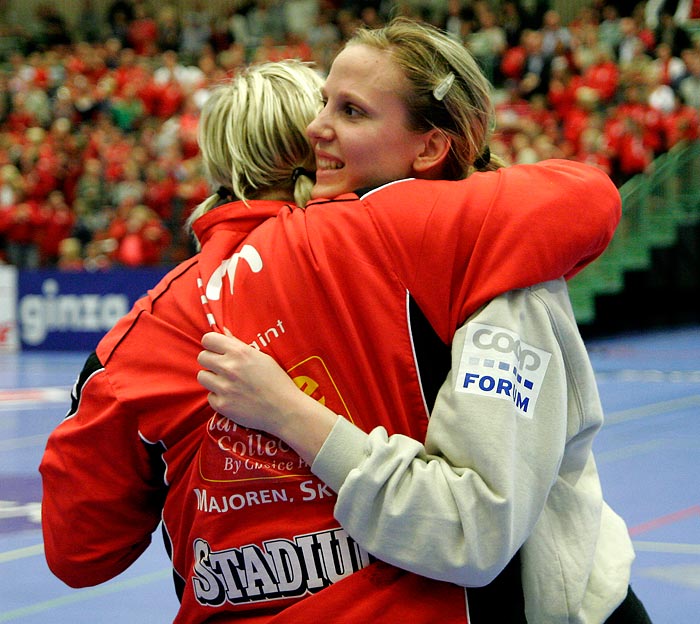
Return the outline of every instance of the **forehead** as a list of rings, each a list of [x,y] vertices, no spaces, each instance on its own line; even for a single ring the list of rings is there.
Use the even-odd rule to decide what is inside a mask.
[[[380,50],[361,44],[351,44],[342,50],[334,60],[325,85],[326,90],[345,90],[366,94],[387,95],[391,94],[397,95],[405,89],[406,80],[401,70],[388,51]]]

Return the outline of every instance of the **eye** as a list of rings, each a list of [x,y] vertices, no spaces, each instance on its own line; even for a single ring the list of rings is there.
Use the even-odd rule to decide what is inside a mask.
[[[364,111],[356,106],[350,103],[345,103],[342,107],[342,111],[345,116],[354,118],[359,117],[364,115]]]
[[[361,117],[366,115],[365,110],[351,101],[351,100],[337,97],[335,98],[322,95],[320,99],[321,99],[322,108],[336,115],[351,119]]]

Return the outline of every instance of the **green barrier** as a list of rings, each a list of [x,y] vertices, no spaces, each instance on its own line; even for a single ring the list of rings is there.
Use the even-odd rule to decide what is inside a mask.
[[[605,253],[568,283],[573,307],[577,322],[581,325],[592,324],[595,319],[595,297],[602,294],[614,294],[623,290],[625,272],[631,270],[645,270],[651,267],[653,249],[673,246],[677,242],[679,226],[694,224],[700,222],[700,141],[688,144],[678,145],[655,161],[647,173],[638,175],[626,182],[620,189],[622,200],[622,217],[614,237]]]

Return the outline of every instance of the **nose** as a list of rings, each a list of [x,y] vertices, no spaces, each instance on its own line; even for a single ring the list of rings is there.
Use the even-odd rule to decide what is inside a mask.
[[[312,140],[321,141],[327,141],[331,140],[333,133],[325,106],[308,125],[306,129],[307,136]]]

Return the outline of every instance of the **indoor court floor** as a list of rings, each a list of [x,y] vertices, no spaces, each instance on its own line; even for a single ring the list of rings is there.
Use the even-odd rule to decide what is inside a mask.
[[[606,423],[596,441],[595,450],[607,501],[627,522],[637,553],[631,582],[656,624],[698,624],[700,614],[700,326],[588,340],[588,346],[597,375],[602,401],[606,411]],[[133,567],[111,582],[92,588],[72,590],[51,575],[44,560],[40,520],[41,486],[37,468],[49,433],[61,420],[68,409],[69,393],[86,353],[28,352],[16,354],[0,354],[0,611],[0,622],[71,624],[165,624],[172,621],[177,608],[168,562],[158,531],[152,545]]]

